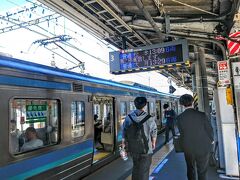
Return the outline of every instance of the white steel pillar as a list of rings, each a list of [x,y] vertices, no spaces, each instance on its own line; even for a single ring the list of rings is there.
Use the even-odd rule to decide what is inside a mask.
[[[218,87],[217,89],[217,93],[218,103],[216,104],[217,109],[216,110],[219,117],[218,122],[222,125],[218,127],[222,128],[220,130],[222,133],[222,140],[223,152],[225,161],[225,172],[227,176],[234,176],[238,177],[239,175],[238,156],[237,151],[236,130],[236,126],[234,120],[234,110],[232,105],[227,104],[226,97],[226,87]]]

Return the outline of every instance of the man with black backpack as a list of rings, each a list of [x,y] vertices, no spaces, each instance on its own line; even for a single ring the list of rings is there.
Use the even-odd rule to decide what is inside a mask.
[[[126,147],[126,151],[132,156],[133,161],[132,180],[149,180],[149,174],[150,166],[152,161],[152,157],[153,149],[155,149],[157,134],[157,127],[155,122],[155,118],[150,115],[144,111],[144,107],[145,107],[147,103],[147,99],[144,97],[137,97],[134,101],[135,106],[136,110],[131,113],[128,116],[127,115],[123,124],[123,135],[122,144],[123,148]]]

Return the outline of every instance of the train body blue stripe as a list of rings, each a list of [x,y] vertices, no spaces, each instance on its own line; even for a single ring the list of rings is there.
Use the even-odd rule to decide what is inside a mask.
[[[146,94],[140,93],[136,93],[129,91],[131,90],[127,91],[123,90],[109,89],[96,87],[88,86],[84,86],[84,90],[85,92],[96,93],[101,93],[115,95],[133,96],[144,96],[145,98]],[[153,93],[152,96],[156,97],[156,93],[155,96]]]
[[[54,89],[61,90],[66,90],[70,91],[71,89],[71,84],[69,83],[62,83],[50,81],[36,80],[26,78],[14,77],[10,76],[0,75],[0,84],[5,85],[20,86],[38,88]],[[140,93],[135,93],[130,91],[126,91],[113,89],[109,89],[96,87],[88,86],[84,86],[84,91],[87,92],[94,93],[98,93],[100,92],[106,94],[116,95],[135,96],[147,96],[144,94]],[[151,96],[157,96],[155,95],[151,94],[153,95]]]
[[[84,91],[92,93],[97,93],[102,92],[100,93],[108,94],[119,95],[119,94],[123,95],[127,95],[127,96],[131,95],[129,91],[115,90],[116,89],[112,90],[114,89],[108,89],[96,87],[86,86],[84,86]]]
[[[82,143],[69,146],[62,149],[56,150],[49,153],[45,154],[32,158],[17,162],[0,168],[0,177],[4,179],[25,179],[32,176],[53,168],[64,164],[83,156],[93,152],[93,142],[92,140],[88,140],[83,142]]]
[[[117,87],[134,90],[150,93],[152,93],[156,95],[166,96],[177,97],[169,94],[151,90],[148,90],[128,85],[112,81],[106,80],[99,78],[80,74],[63,70],[46,66],[34,63],[24,61],[8,57],[0,56],[0,66],[27,71],[30,72],[40,73],[43,74],[56,76],[64,78],[68,78],[73,79],[90,82],[95,83]]]
[[[1,75],[0,76],[0,84],[9,85],[21,86],[30,87],[53,89],[66,90],[71,90],[71,84],[67,83],[62,83],[50,81],[37,80],[24,78],[16,77]]]

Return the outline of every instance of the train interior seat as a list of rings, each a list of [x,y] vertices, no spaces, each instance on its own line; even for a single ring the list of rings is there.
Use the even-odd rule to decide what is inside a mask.
[[[38,128],[40,129],[36,129],[37,134],[38,138],[42,140],[44,145],[47,145],[49,141],[48,142],[48,137],[47,133],[46,128]]]

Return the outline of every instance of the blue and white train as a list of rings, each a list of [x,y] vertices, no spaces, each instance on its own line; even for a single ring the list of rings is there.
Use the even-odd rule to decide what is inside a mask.
[[[92,172],[102,166],[119,157],[118,148],[121,141],[121,126],[126,115],[135,108],[133,101],[136,96],[145,96],[148,100],[147,112],[155,117],[160,132],[164,127],[162,121],[162,105],[168,102],[178,113],[180,109],[177,96],[159,92],[153,89],[142,86],[133,86],[89,76],[24,61],[8,57],[0,56],[0,130],[1,134],[0,139],[0,175],[1,179],[74,179],[78,179]],[[32,127],[36,130],[37,138],[43,142],[43,146],[34,147],[30,150],[24,152],[21,147],[29,140],[26,136],[25,132],[28,127]]]

